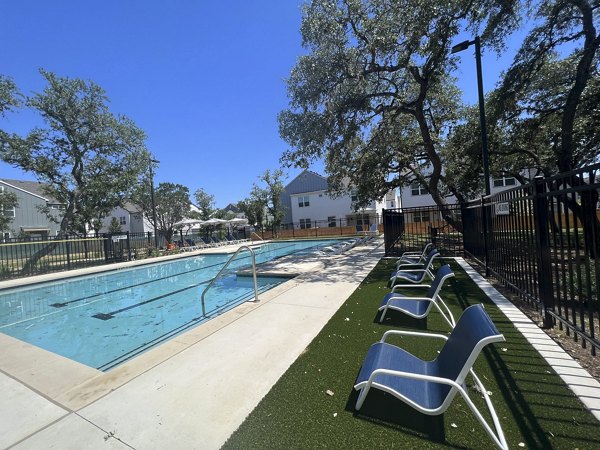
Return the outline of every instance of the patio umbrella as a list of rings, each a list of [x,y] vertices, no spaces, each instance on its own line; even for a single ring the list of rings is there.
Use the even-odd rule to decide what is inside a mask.
[[[234,218],[226,221],[230,224],[238,225],[242,224],[246,224],[248,223],[248,219],[240,218]]]
[[[227,222],[226,220],[214,218],[211,218],[211,219],[204,221],[203,221],[202,225],[210,225],[214,226],[224,224]]]
[[[184,219],[180,221],[175,223],[174,224],[175,227],[187,227],[187,226],[191,227],[195,225],[201,225],[204,221],[196,219]]]

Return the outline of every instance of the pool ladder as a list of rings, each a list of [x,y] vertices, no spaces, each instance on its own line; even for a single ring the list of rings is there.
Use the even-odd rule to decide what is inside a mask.
[[[247,250],[251,253],[252,257],[252,268],[254,291],[254,301],[259,301],[258,296],[257,280],[256,269],[256,259],[254,250],[248,246],[245,245],[238,248],[237,250],[220,270],[216,276],[209,282],[207,286],[204,290],[201,297],[202,309],[202,313],[204,317],[206,317],[205,302],[205,295],[215,281],[221,274],[229,265],[236,256],[243,250]]]

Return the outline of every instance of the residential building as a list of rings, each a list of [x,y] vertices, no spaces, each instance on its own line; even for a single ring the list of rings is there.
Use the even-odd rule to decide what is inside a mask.
[[[119,222],[122,232],[139,233],[154,232],[153,224],[145,218],[140,207],[134,203],[126,202],[122,207],[118,207],[111,211],[110,215],[102,219],[102,228],[98,231],[101,233],[108,233],[113,218],[116,218]]]
[[[231,203],[224,208],[222,209],[226,212],[230,212],[234,214],[235,214],[235,218],[245,219],[247,218],[244,212],[240,210],[237,204]]]
[[[401,203],[403,208],[435,206],[435,202],[431,196],[423,186],[414,181],[411,185],[400,188]],[[500,177],[496,177],[491,180],[490,192],[492,195],[520,185],[516,178],[507,176]],[[458,202],[454,196],[448,196],[446,199],[447,203],[452,204]]]
[[[44,191],[44,183],[7,179],[0,179],[0,196],[5,192],[13,192],[17,197],[17,207],[0,212],[6,216],[13,218],[9,231],[3,231],[2,239],[18,237],[31,237],[44,239],[57,234],[60,228],[60,218],[66,206],[49,197]],[[48,210],[55,220],[50,220],[44,210]]]
[[[282,201],[285,214],[282,224],[293,223],[296,228],[307,228],[346,225],[367,227],[371,224],[379,224],[383,208],[395,208],[401,203],[396,191],[390,192],[380,200],[371,202],[367,207],[355,211],[354,205],[357,200],[356,191],[352,190],[346,195],[334,198],[329,195],[327,178],[309,170],[305,170],[285,186]]]

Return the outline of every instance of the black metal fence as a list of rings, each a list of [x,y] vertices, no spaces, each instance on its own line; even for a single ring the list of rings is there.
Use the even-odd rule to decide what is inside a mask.
[[[256,234],[263,239],[274,239],[317,238],[331,236],[336,236],[355,235],[361,231],[368,231],[371,226],[375,224],[380,232],[383,232],[383,224],[381,216],[373,214],[364,214],[360,219],[352,218],[333,218],[330,220],[310,220],[299,222],[287,223],[281,224],[278,228],[270,227],[255,230]]]
[[[0,280],[16,278],[91,266],[120,261],[125,261],[149,257],[155,250],[153,237],[151,233],[119,233],[117,234],[104,234],[94,237],[64,236],[44,239],[34,238],[24,240],[8,239],[0,244]],[[164,245],[164,239],[160,236],[159,244]]]
[[[396,209],[384,209],[383,214],[383,228],[385,232],[385,244],[386,256],[397,256],[406,251],[421,250],[426,243],[432,241],[441,254],[446,256],[461,255],[463,251],[463,236],[461,232],[462,222],[462,212],[459,205],[452,204],[441,208],[437,206],[419,207]]]
[[[462,209],[465,253],[479,261],[486,270],[523,299],[541,311],[546,328],[557,324],[585,348],[590,344],[592,355],[600,348],[599,331],[600,301],[598,287],[600,283],[600,265],[598,261],[600,250],[599,181],[600,164],[545,179],[537,178],[531,183],[472,202]]]

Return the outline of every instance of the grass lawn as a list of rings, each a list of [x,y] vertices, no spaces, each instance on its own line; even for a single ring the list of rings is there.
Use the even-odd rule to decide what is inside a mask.
[[[357,396],[353,386],[363,359],[370,345],[379,340],[386,330],[396,328],[448,332],[449,328],[438,312],[432,312],[427,320],[416,321],[391,310],[381,325],[377,309],[383,295],[390,290],[385,286],[394,261],[383,259],[346,302],[225,444],[223,449],[332,448],[467,448],[472,449],[495,448],[493,444],[459,394],[444,415],[435,417],[420,414],[393,397],[375,389],[371,390],[359,414],[354,409]],[[458,320],[463,309],[472,304],[484,303],[488,313],[505,337],[507,342],[488,346],[478,359],[474,369],[489,391],[510,448],[563,449],[583,449],[600,448],[600,424],[584,407],[543,359],[495,306],[456,264],[451,263],[456,277],[447,282],[442,291],[442,296]],[[434,358],[441,342],[437,340],[401,337],[390,341],[423,358]],[[468,377],[469,394],[487,419],[488,415],[482,397],[474,390],[472,379]]]

